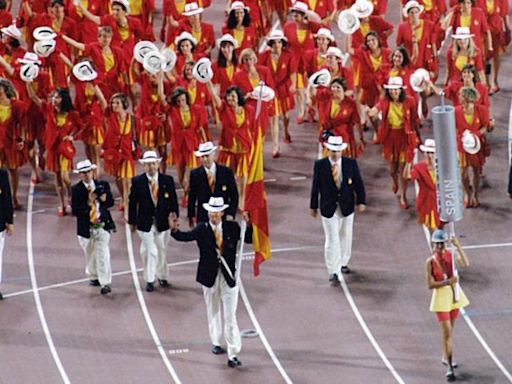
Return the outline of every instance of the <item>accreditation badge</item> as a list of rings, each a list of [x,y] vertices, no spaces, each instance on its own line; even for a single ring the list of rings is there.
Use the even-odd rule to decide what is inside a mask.
[[[222,189],[221,187],[222,191],[227,191],[227,186],[226,185],[222,185]]]
[[[169,198],[169,193],[167,192],[165,192],[164,195],[165,198]]]
[[[349,186],[350,185],[352,184],[352,179],[350,178],[349,177],[347,182]]]

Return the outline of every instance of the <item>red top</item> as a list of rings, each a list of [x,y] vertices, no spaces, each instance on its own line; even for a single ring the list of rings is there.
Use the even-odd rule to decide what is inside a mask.
[[[473,40],[479,49],[483,49],[485,45],[483,41],[486,41],[486,34],[489,30],[489,26],[484,12],[483,10],[477,7],[471,7],[471,19],[470,32],[474,35]],[[454,32],[460,25],[461,12],[459,7],[455,7],[455,10],[452,19],[451,25]]]
[[[427,20],[421,20],[423,24],[423,29],[421,38],[418,39],[418,56],[414,62],[411,61],[415,68],[430,68],[431,64],[434,58],[433,55],[433,49],[432,44],[435,43],[434,38],[434,24]],[[407,50],[410,56],[412,57],[413,47],[413,33],[411,25],[408,20],[399,24],[396,42],[397,46],[403,45]]]
[[[291,53],[287,50],[283,50],[276,65],[276,71],[272,63],[271,50],[266,50],[259,55],[259,63],[269,69],[274,83],[274,89],[276,93],[276,97],[280,99],[291,97],[290,88],[292,84],[291,75],[297,72],[297,65]]]
[[[252,143],[253,132],[256,132],[255,115],[255,109],[251,106],[246,104],[244,107],[245,117],[244,123],[239,127],[237,128],[235,112],[233,108],[227,105],[225,101],[223,101],[219,109],[219,114],[222,124],[222,128],[221,135],[219,139],[219,145],[229,150],[233,144],[233,139],[236,138],[240,143],[245,151],[249,151]]]
[[[418,213],[418,216],[423,217],[429,214],[433,211],[435,212],[436,220],[437,224],[439,221],[439,217],[437,207],[437,194],[435,182],[428,168],[428,162],[425,160],[414,165],[411,170],[411,179],[417,180],[419,187],[418,195],[416,199],[416,209]]]
[[[457,134],[457,143],[459,151],[463,151],[462,142],[462,135],[465,130],[469,130],[469,131],[477,136],[482,140],[484,135],[479,131],[483,127],[487,127],[489,124],[489,110],[485,106],[479,105],[475,105],[474,109],[473,120],[471,124],[467,122],[464,113],[463,107],[464,106],[460,105],[455,108],[455,119]]]
[[[193,152],[198,148],[202,138],[201,128],[203,130],[206,136],[207,128],[207,112],[203,105],[192,105],[190,108],[190,113],[191,119],[190,124],[187,128],[183,122],[179,108],[172,106],[169,112],[171,124],[171,148],[173,153],[189,153]]]
[[[215,47],[215,37],[213,25],[205,22],[201,22],[201,37],[196,46],[195,47],[194,53],[205,54],[207,50]],[[176,29],[175,36],[178,36],[184,31],[188,32],[193,35],[192,27],[187,19],[181,21]]]
[[[284,34],[288,40],[289,49],[292,55],[298,66],[299,73],[304,72],[305,68],[305,64],[303,58],[304,53],[308,50],[315,48],[315,43],[314,39],[313,34],[316,33],[321,26],[321,24],[309,21],[309,24],[304,41],[299,42],[297,35],[297,24],[293,21],[288,21],[284,26],[283,30]]]
[[[388,47],[387,38],[393,30],[393,25],[380,16],[371,15],[369,18],[369,31],[373,31],[377,33],[381,47]],[[358,48],[364,43],[365,37],[362,32],[361,28],[360,28],[352,34],[352,48]]]
[[[354,141],[354,126],[359,125],[360,123],[360,118],[355,101],[349,97],[345,97],[339,106],[339,110],[335,116],[331,118],[331,105],[333,100],[331,90],[325,87],[319,87],[317,93],[319,113],[319,124],[323,130],[329,130],[336,136],[342,136],[344,142],[351,143]]]
[[[216,61],[212,66],[213,73],[213,77],[212,82],[215,84],[219,84],[220,88],[220,96],[223,97],[226,91],[233,83],[233,79],[237,71],[239,71],[239,66],[234,66],[233,70],[232,77],[230,78],[227,71],[225,67],[220,67]]]
[[[459,92],[463,85],[463,81],[450,81],[447,87],[445,87],[445,95],[452,103],[454,107],[460,105]],[[485,84],[480,82],[476,82],[475,87],[479,93],[480,97],[476,103],[485,107],[490,108],[490,99],[488,93],[488,88]]]
[[[442,253],[434,252],[433,257],[436,259],[431,261],[432,275],[435,281],[442,281],[453,276],[452,257],[452,253],[448,250],[444,250]]]
[[[136,18],[127,15],[128,32],[129,36],[126,40],[123,40],[116,19],[111,15],[105,15],[100,17],[100,22],[102,26],[110,26],[113,32],[112,43],[113,46],[117,46],[121,48],[127,57],[131,58],[133,54],[133,49],[136,43],[142,38],[143,32],[141,21]],[[128,63],[130,60],[128,59]]]
[[[446,58],[446,65],[448,73],[448,81],[453,81],[451,80],[460,81],[462,74],[462,69],[459,69],[456,65],[456,59],[453,58],[453,50],[450,46],[447,51]],[[480,72],[484,70],[482,56],[480,49],[476,48],[475,52],[473,57],[467,57],[467,64],[473,64],[475,67],[477,72]]]
[[[258,43],[256,32],[253,26],[249,25],[250,26],[244,27],[244,34],[242,42],[235,51],[238,58],[241,51],[246,48],[251,48],[256,50]],[[235,37],[234,29],[228,29],[225,24],[222,28],[222,33],[223,35],[228,33]]]

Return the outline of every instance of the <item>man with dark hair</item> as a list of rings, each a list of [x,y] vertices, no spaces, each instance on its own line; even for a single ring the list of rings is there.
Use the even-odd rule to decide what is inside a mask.
[[[14,231],[13,218],[13,205],[9,181],[8,172],[4,169],[0,169],[0,284],[2,279],[2,259],[5,242],[5,235],[12,235]],[[0,291],[0,293],[0,300],[4,299]]]

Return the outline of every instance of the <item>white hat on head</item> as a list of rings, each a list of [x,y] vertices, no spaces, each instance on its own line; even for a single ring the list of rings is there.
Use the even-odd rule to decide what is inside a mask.
[[[330,29],[326,28],[320,28],[316,33],[314,36],[316,38],[320,37],[324,37],[328,39],[332,42],[336,41],[335,40],[335,38]]]
[[[148,52],[154,51],[158,51],[157,47],[153,42],[144,40],[143,41],[139,41],[134,47],[133,51],[133,55],[136,61],[142,64],[145,56]]]
[[[481,142],[478,136],[468,130],[463,131],[462,140],[462,145],[465,152],[469,154],[475,154],[479,152],[481,148]]]
[[[350,9],[355,13],[358,18],[365,18],[371,15],[374,9],[374,6],[372,2],[367,0],[356,0],[356,2],[352,5]]]
[[[324,68],[314,73],[310,76],[308,81],[309,83],[312,87],[316,88],[320,86],[325,86],[325,87],[329,85],[331,81],[331,75],[328,69]]]
[[[203,208],[209,212],[221,212],[230,206],[228,204],[224,204],[224,200],[223,197],[215,197],[211,196],[208,202],[209,203],[204,203],[202,204]]]
[[[347,35],[350,35],[356,32],[360,27],[360,21],[358,16],[353,9],[347,9],[339,13],[337,24],[341,32]]]
[[[222,43],[226,42],[231,43],[234,47],[235,49],[238,48],[238,43],[234,37],[231,34],[227,33],[226,33],[216,41],[217,48],[220,49]]]
[[[309,8],[307,4],[303,2],[297,1],[295,1],[291,7],[290,6],[289,12],[296,11],[296,12],[300,12],[305,14],[308,12]]]
[[[175,46],[178,47],[180,43],[184,40],[189,40],[194,46],[197,45],[197,41],[191,33],[184,31],[182,33],[175,38]]]
[[[265,102],[269,102],[275,98],[275,92],[272,88],[267,86],[263,83],[261,83],[255,87],[251,93],[251,96],[256,99],[257,99],[261,96],[261,100]]]
[[[250,8],[247,6],[241,1],[233,1],[229,9],[229,12],[240,9],[244,9],[246,12],[250,12]]]
[[[430,76],[428,71],[426,69],[422,68],[418,68],[410,77],[409,81],[412,88],[415,92],[422,92],[426,89],[429,79],[430,81]]]
[[[330,56],[334,56],[342,60],[344,59],[344,56],[341,50],[337,47],[328,47],[328,48],[325,54],[322,55],[325,57]]]
[[[164,63],[165,58],[164,57],[159,51],[149,51],[145,56],[143,62],[143,68],[148,72],[151,74],[155,74],[162,70]]]
[[[76,173],[82,173],[90,171],[96,169],[97,167],[94,163],[93,165],[89,159],[88,159],[78,162],[77,167],[73,172]]]
[[[41,65],[41,61],[39,59],[38,55],[32,52],[25,52],[23,58],[17,59],[17,63],[18,62],[22,64],[36,64]]]
[[[210,141],[204,143],[200,143],[198,150],[194,152],[195,156],[197,157],[201,157],[203,156],[212,154],[218,148]]]
[[[78,80],[83,81],[91,81],[97,78],[98,74],[97,73],[94,69],[90,61],[86,60],[85,60],[78,63],[73,67],[72,71],[74,75]]]
[[[207,58],[202,58],[193,66],[192,73],[193,77],[201,83],[206,83],[212,79],[213,75],[212,65],[211,61]]]
[[[426,139],[424,144],[420,144],[419,148],[422,152],[429,153],[435,153],[436,150],[435,145],[435,141],[432,139]]]
[[[37,64],[33,63],[26,63],[28,64],[23,64],[20,68],[20,78],[25,82],[31,82],[36,79],[39,73],[39,67]]]
[[[161,159],[156,152],[152,150],[149,150],[144,152],[143,157],[138,161],[142,164],[150,163],[155,162],[159,162],[162,160]]]
[[[2,33],[15,39],[20,39],[22,35],[20,30],[17,28],[15,24],[12,24],[7,27],[4,27],[0,29],[0,30]]]
[[[407,88],[403,83],[403,79],[400,77],[390,77],[387,84],[384,84],[384,88],[387,89],[396,89]]]
[[[130,13],[130,4],[128,0],[111,0],[111,5],[115,4],[113,3],[118,3],[123,6],[128,14]]]
[[[33,46],[33,50],[38,56],[46,58],[50,56],[55,50],[56,46],[56,41],[53,39],[43,39],[45,40],[40,40],[35,42]]]
[[[276,29],[274,30],[272,30],[268,36],[266,38],[267,42],[279,40],[284,40],[282,41],[288,42],[288,40],[284,34],[283,31]]]
[[[424,7],[415,0],[411,0],[409,1],[408,1],[403,9],[403,15],[404,17],[408,17],[408,13],[410,9],[414,8],[418,8],[421,15],[422,11],[423,13]]]
[[[195,2],[184,5],[185,6],[184,11],[182,14],[182,15],[187,16],[191,16],[202,13],[204,10],[204,8],[197,6],[199,5]]]
[[[163,57],[162,64],[162,71],[167,72],[171,71],[175,66],[177,60],[177,56],[175,52],[171,49],[169,48],[165,48],[160,51],[160,53]]]
[[[452,34],[452,38],[457,39],[468,39],[475,36],[471,33],[469,28],[467,27],[457,27],[456,32],[455,34]]]
[[[55,39],[56,36],[57,38],[57,35],[50,26],[42,26],[34,29],[33,34],[34,39],[37,40],[50,40]]]
[[[343,138],[340,136],[329,136],[328,140],[324,144],[324,146],[328,149],[332,151],[342,151],[348,147],[348,144],[343,142]]]

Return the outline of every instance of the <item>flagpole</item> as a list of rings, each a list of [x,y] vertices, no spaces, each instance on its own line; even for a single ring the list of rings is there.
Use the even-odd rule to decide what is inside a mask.
[[[236,261],[236,281],[237,285],[240,280],[241,273],[242,261],[243,252],[245,235],[247,227],[247,223],[245,219],[242,219],[241,226],[240,242],[241,242],[239,250],[238,257]]]

